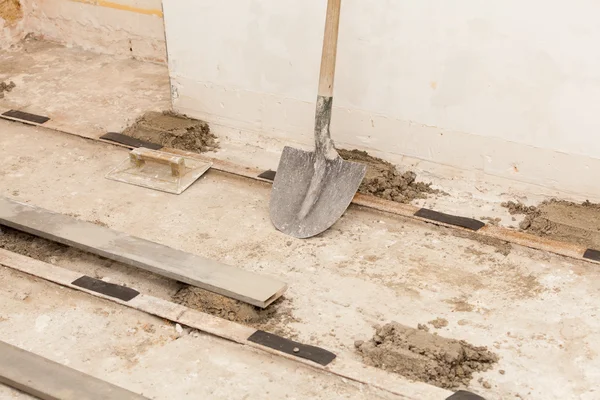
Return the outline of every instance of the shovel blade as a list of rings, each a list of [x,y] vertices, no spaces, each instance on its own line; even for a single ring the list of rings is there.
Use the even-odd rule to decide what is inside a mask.
[[[362,181],[366,172],[366,166],[359,163],[345,161],[339,156],[333,160],[326,160],[322,173],[323,177],[313,205],[305,216],[302,216],[301,209],[304,201],[307,196],[315,172],[315,153],[288,147],[284,147],[273,185],[270,203],[270,215],[273,225],[279,230],[291,236],[298,238],[306,238],[314,236],[324,231],[333,225],[343,214],[351,202]]]

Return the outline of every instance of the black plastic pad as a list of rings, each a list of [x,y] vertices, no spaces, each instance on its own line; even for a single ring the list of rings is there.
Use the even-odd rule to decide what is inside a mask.
[[[108,133],[100,137],[100,139],[111,141],[125,145],[130,147],[137,148],[142,147],[154,150],[158,150],[162,148],[162,145],[149,142],[134,138],[129,136],[114,132],[108,132]]]
[[[16,110],[9,110],[1,115],[7,117],[40,124],[42,124],[46,122],[51,119],[49,117],[33,114]]]
[[[258,330],[248,338],[249,341],[292,355],[312,361],[321,365],[325,366],[332,362],[336,358],[335,354],[321,348],[303,344],[269,333],[259,330]]]
[[[106,282],[87,276],[83,276],[72,282],[73,285],[92,291],[124,301],[129,301],[139,295],[139,292],[133,289],[127,287]]]
[[[471,218],[461,217],[442,213],[434,211],[429,209],[422,208],[414,214],[415,216],[427,219],[444,223],[469,229],[475,231],[480,229],[485,226],[485,223]]]

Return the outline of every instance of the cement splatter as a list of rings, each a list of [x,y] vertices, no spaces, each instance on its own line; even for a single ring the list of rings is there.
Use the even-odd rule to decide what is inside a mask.
[[[433,320],[428,322],[428,324],[432,325],[434,328],[439,329],[448,326],[448,322],[446,319],[437,317],[435,320]]]
[[[469,231],[464,230],[457,230],[455,229],[450,231],[453,236],[461,238],[467,238],[478,242],[485,245],[490,246],[495,248],[495,252],[503,255],[504,256],[508,256],[512,249],[511,243],[497,238],[480,235]],[[475,253],[478,251],[476,250],[470,252]],[[483,255],[483,253],[479,255]]]
[[[496,218],[484,216],[483,216],[479,218],[481,221],[485,221],[489,224],[494,226],[498,226],[501,221],[501,218],[496,217]]]
[[[14,25],[17,21],[21,19],[23,15],[21,5],[19,0],[0,0],[0,18],[7,22],[8,26]]]
[[[568,201],[552,199],[543,202],[536,206],[527,206],[521,203],[509,201],[501,204],[513,215],[518,214],[526,215],[524,219],[519,226],[520,230],[539,236],[577,244],[596,249],[600,249],[600,205],[586,201],[580,204]]]
[[[171,297],[176,303],[231,321],[240,323],[290,338],[296,337],[296,333],[288,324],[298,321],[293,317],[291,305],[288,300],[284,298],[277,301],[265,309],[258,308],[246,303],[230,298],[196,287],[186,285]]]
[[[491,352],[485,347],[476,347],[464,341],[444,338],[426,331],[412,328],[393,322],[377,328],[372,340],[355,342],[355,346],[366,364],[399,374],[413,380],[417,380],[447,389],[454,389],[468,386],[474,373],[489,370],[498,360],[498,356]]]
[[[215,135],[211,133],[209,125],[206,122],[194,119],[168,111],[163,112],[147,112],[134,123],[123,131],[123,134],[167,147],[194,152],[201,153],[215,150],[219,147],[217,139]]]
[[[407,171],[402,173],[392,164],[384,160],[374,157],[363,151],[338,149],[338,152],[343,159],[362,163],[367,165],[367,170],[366,175],[361,184],[358,191],[364,194],[369,194],[378,197],[402,203],[408,203],[416,199],[426,198],[428,194],[440,194],[443,192],[431,188],[431,183],[416,182],[417,175],[412,171]]]
[[[464,296],[460,297],[457,297],[445,300],[443,301],[453,306],[453,312],[470,312],[474,311],[475,307],[475,306],[469,303],[467,298]]]
[[[8,83],[4,82],[0,82],[0,99],[4,98],[6,92],[7,93],[8,93],[13,90],[12,89],[16,87],[16,85],[14,82],[10,81]]]

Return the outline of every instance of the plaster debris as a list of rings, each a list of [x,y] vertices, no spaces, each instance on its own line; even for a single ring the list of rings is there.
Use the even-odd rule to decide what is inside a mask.
[[[5,91],[7,93],[11,91],[12,91],[12,89],[16,87],[16,84],[14,82],[10,81],[8,83],[4,82],[0,82],[0,99],[4,98],[5,94],[4,95]]]
[[[213,151],[219,148],[217,139],[215,135],[211,133],[209,125],[206,122],[194,119],[168,111],[163,112],[147,112],[134,123],[123,131],[123,134],[167,147],[199,153]]]
[[[67,246],[16,230],[8,227],[2,226],[3,233],[0,237],[0,248],[36,259],[46,262],[51,262],[58,256],[63,255],[71,249]]]
[[[489,224],[494,226],[498,226],[501,221],[501,218],[496,217],[496,218],[484,216],[483,216],[479,218],[481,221],[485,221]]]
[[[392,322],[381,327],[377,325],[376,332],[372,339],[368,341],[355,343],[357,350],[362,356],[365,363],[385,370],[403,375],[407,378],[424,382],[448,389],[455,389],[461,386],[468,386],[475,372],[488,371],[499,358],[485,347],[476,347],[464,341],[444,338],[440,336]]]
[[[600,204],[593,203],[586,201],[580,204],[568,201],[552,199],[543,202],[536,206],[527,206],[519,202],[509,201],[501,204],[513,215],[520,214],[526,215],[518,227],[522,230],[535,235],[582,245],[594,249],[600,249]]]
[[[292,309],[287,303],[288,299],[281,299],[272,304],[267,309],[262,309],[240,301],[227,297],[193,286],[184,286],[176,293],[171,297],[175,302],[191,308],[235,322],[244,324],[273,333],[289,337],[293,337],[297,335],[288,324],[296,321],[292,313]]]
[[[343,159],[362,163],[367,165],[367,172],[358,190],[360,193],[374,195],[374,196],[402,203],[408,203],[416,199],[426,198],[428,194],[440,194],[443,192],[431,188],[431,183],[416,182],[417,175],[412,171],[407,171],[402,173],[392,164],[379,158],[374,157],[363,151],[338,149],[338,152]]]
[[[448,326],[448,322],[446,319],[442,318],[435,318],[437,319],[427,322],[435,328],[438,329]]]
[[[492,385],[487,381],[483,380],[480,382],[485,389],[491,389],[492,387]]]

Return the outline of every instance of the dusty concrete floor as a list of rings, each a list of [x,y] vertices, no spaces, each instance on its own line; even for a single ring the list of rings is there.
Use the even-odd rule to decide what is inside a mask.
[[[154,399],[179,399],[318,398],[322,399],[337,398],[355,399],[390,398],[386,393],[331,376],[318,373],[289,361],[251,350],[235,344],[197,332],[178,335],[173,324],[141,312],[16,272],[0,266],[0,301],[3,306],[0,315],[0,339],[58,362]],[[0,399],[27,399],[31,397],[0,385]]]
[[[599,379],[600,325],[597,316],[600,274],[595,265],[527,249],[486,244],[453,235],[455,231],[353,207],[328,232],[308,240],[295,240],[273,229],[268,218],[269,185],[211,171],[179,197],[107,180],[103,175],[126,157],[126,150],[56,132],[0,120],[0,195],[90,220],[100,220],[112,228],[245,268],[278,277],[291,285],[285,297],[297,321],[287,326],[289,334],[304,342],[321,345],[333,351],[358,359],[353,348],[353,340],[371,338],[374,325],[394,320],[413,327],[439,317],[449,320],[448,326],[435,331],[447,337],[466,340],[473,344],[490,346],[501,358],[497,368],[474,377],[470,389],[494,400],[519,396],[524,399],[597,398],[596,383]],[[115,282],[131,284],[157,296],[168,296],[174,289],[170,283],[129,268],[88,260],[88,264],[56,259],[58,265],[110,277]],[[0,339],[15,342],[15,333],[4,331]],[[18,344],[25,346],[36,345],[35,335]],[[479,376],[492,385],[488,390],[477,382]],[[177,359],[185,364],[191,356],[188,352]],[[129,382],[123,375],[114,378]],[[130,384],[143,384],[134,380]]]
[[[51,117],[54,124],[67,126],[83,136],[96,138],[109,131],[120,131],[146,111],[158,111],[170,108],[170,90],[167,66],[142,62],[131,59],[99,54],[67,47],[44,41],[28,40],[0,54],[0,81],[13,81],[17,86],[0,101],[0,108],[19,110]]]

